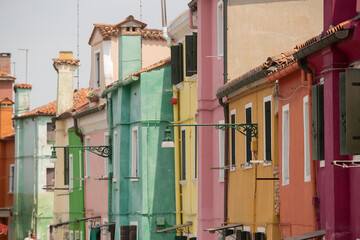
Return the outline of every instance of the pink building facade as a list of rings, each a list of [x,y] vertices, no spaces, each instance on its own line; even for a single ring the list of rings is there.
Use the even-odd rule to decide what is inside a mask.
[[[216,97],[216,92],[219,87],[223,85],[223,56],[218,56],[217,29],[217,12],[218,0],[197,0],[198,14],[198,118],[199,124],[214,123],[218,123],[224,120],[224,112]],[[220,176],[221,170],[213,170],[210,168],[219,166],[219,131],[213,127],[198,127],[198,158],[199,156],[198,168],[198,239],[218,239],[217,235],[203,230],[220,226],[224,221],[224,183]]]

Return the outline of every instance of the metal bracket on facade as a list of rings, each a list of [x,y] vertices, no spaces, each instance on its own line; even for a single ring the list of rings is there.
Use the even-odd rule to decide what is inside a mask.
[[[258,138],[258,129],[257,124],[238,124],[234,123],[236,124],[170,124],[170,126],[191,126],[198,127],[209,126],[213,126],[217,129],[223,130],[226,128],[230,128],[234,129],[242,134],[246,136],[250,135],[252,137]]]
[[[101,157],[106,158],[111,157],[111,146],[52,146],[53,151],[54,150],[57,148],[62,148],[67,149],[74,148],[88,151],[93,153]]]

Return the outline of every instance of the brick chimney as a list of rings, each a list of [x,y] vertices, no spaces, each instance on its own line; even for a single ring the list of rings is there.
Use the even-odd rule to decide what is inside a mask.
[[[25,113],[30,110],[30,95],[32,87],[30,84],[16,83],[18,84],[14,84],[15,100],[15,116],[19,116]]]
[[[73,106],[73,75],[74,71],[78,68],[79,64],[79,59],[73,59],[73,53],[70,51],[60,51],[59,58],[53,58],[54,64],[53,62],[54,67],[58,74],[57,85],[57,107],[56,116],[64,112]]]
[[[8,74],[11,74],[11,54],[9,53],[0,53],[0,72],[4,72]]]

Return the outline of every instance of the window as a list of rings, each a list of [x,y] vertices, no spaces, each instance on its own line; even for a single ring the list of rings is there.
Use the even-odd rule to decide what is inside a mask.
[[[250,163],[250,162],[252,159],[251,143],[252,139],[251,135],[246,135],[246,142],[245,146],[246,152],[245,150],[246,158],[246,163]],[[250,103],[245,106],[245,123],[247,124],[251,124],[252,122],[252,103]]]
[[[271,150],[272,146],[272,142],[271,137],[272,139],[271,132],[271,95],[264,98],[264,160],[271,161],[272,159],[272,152]]]
[[[310,147],[309,118],[309,111],[308,100],[308,96],[305,96],[303,99],[303,111],[304,131],[304,180],[305,182],[309,182],[311,181],[310,162]]]
[[[236,130],[233,128],[232,127],[230,131],[231,137],[231,169],[232,171],[235,170],[236,162]],[[235,109],[231,111],[231,116],[230,118],[231,124],[235,124],[236,122],[236,111]]]
[[[108,167],[109,159],[107,158],[105,158],[104,163],[104,177],[108,177]],[[105,146],[109,145],[109,136],[107,131],[105,134],[104,132],[104,144]]]
[[[282,185],[288,185],[289,183],[289,158],[290,134],[289,129],[289,104],[288,104],[282,107]]]
[[[54,187],[55,183],[54,185],[55,181],[54,168],[46,168],[46,187]]]
[[[223,56],[223,4],[222,0],[217,3],[217,38],[218,56]]]
[[[82,167],[82,150],[79,150],[79,179],[80,177],[79,184],[81,189],[82,187],[83,181],[82,179],[83,175],[82,170],[83,172]]]
[[[182,127],[181,132],[181,180],[186,180],[186,132],[185,127]]]
[[[117,131],[114,132],[113,141],[113,181],[116,181],[117,173],[117,163],[118,159],[117,152]]]
[[[14,193],[15,183],[14,185],[15,181],[14,183],[15,177],[15,166],[14,164],[10,164],[10,172],[9,176],[10,174],[9,185],[9,193]]]
[[[220,168],[224,167],[224,163],[225,145],[225,130],[223,129],[219,129],[219,166]],[[219,182],[224,182],[224,170],[219,170]],[[223,124],[225,123],[224,120],[222,120],[218,122],[220,123],[218,124]]]
[[[76,230],[75,233],[75,240],[80,240],[80,237],[79,230]]]
[[[69,239],[69,240],[73,240],[73,230],[70,230]]]
[[[138,222],[136,221],[130,221],[129,237],[129,240],[137,240],[138,238]]]
[[[100,89],[100,65],[101,67],[100,62],[100,52],[96,52],[95,54],[94,71],[94,88],[98,89],[99,87]]]
[[[85,178],[89,178],[91,174],[91,168],[90,163],[91,165],[90,156],[91,155],[90,151],[85,151]],[[85,139],[85,144],[86,146],[90,146],[90,136],[86,136]]]
[[[138,172],[139,158],[138,160],[139,155],[138,150],[139,152],[138,145],[138,127],[133,127],[132,130],[132,167],[131,176],[134,177],[138,177]]]
[[[55,132],[54,130],[55,126],[52,122],[48,122],[47,125],[47,141],[48,145],[50,143],[54,143],[55,141]]]
[[[197,168],[198,160],[197,162],[198,158],[197,143],[197,128],[195,125],[194,129],[194,133],[195,131],[194,136],[194,179],[197,179]]]
[[[68,148],[64,148],[64,185],[69,185],[69,150]]]
[[[74,155],[70,154],[69,159],[69,190],[72,191],[73,189],[73,156]]]

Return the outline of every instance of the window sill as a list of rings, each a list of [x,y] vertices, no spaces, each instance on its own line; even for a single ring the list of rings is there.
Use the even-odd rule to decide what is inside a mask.
[[[270,160],[264,160],[263,163],[264,168],[265,167],[270,166],[272,165],[272,161]]]
[[[133,177],[133,178],[129,180],[132,182],[138,182],[139,181],[139,177]]]
[[[248,162],[246,164],[245,162],[245,167],[243,168],[248,169],[252,169],[253,168],[253,164],[252,164]]]
[[[187,180],[181,180],[179,181],[180,185],[185,186],[186,186]]]

